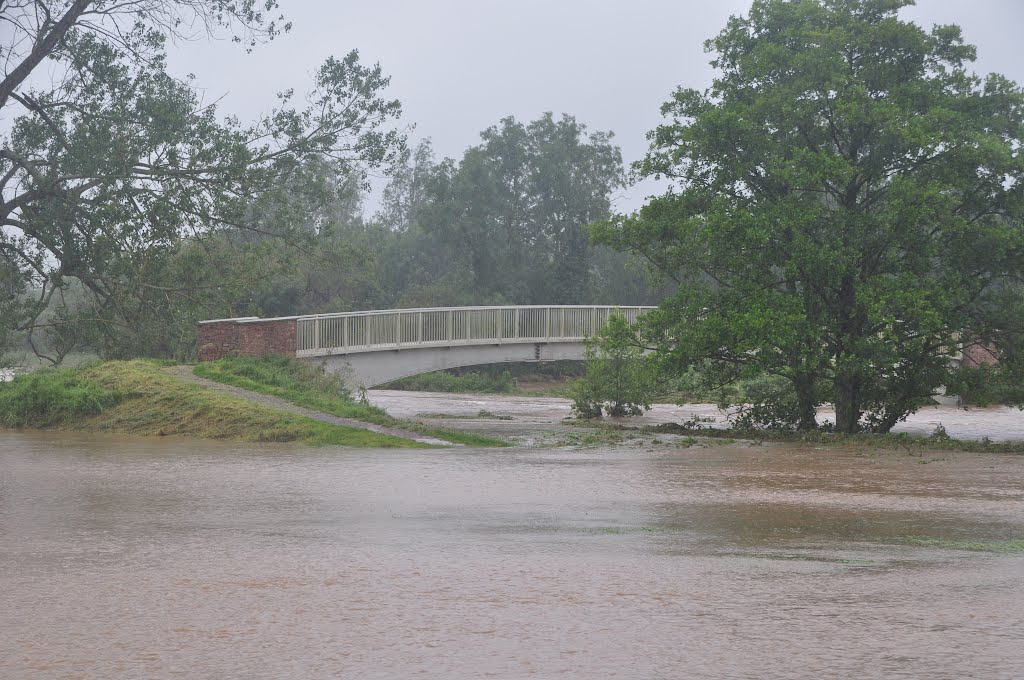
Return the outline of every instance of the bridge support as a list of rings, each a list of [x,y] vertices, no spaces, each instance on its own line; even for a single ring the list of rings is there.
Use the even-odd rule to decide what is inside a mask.
[[[403,377],[452,368],[493,363],[550,361],[557,360],[583,360],[585,347],[583,342],[571,342],[508,343],[502,344],[420,347],[411,347],[399,349],[313,357],[302,359],[322,365],[327,371],[342,374],[353,389],[374,387]]]

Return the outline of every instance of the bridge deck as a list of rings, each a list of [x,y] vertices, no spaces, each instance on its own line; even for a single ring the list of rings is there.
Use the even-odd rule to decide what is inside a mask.
[[[421,347],[518,343],[577,342],[596,334],[616,309],[631,323],[653,307],[631,306],[494,306],[478,307],[401,309],[301,316],[296,319],[296,357],[308,357]]]

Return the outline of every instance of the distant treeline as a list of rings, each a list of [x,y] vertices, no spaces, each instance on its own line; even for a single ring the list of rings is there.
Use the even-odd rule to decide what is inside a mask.
[[[612,195],[624,185],[623,161],[610,133],[590,132],[572,117],[547,114],[526,125],[510,117],[481,133],[481,144],[468,148],[461,159],[436,159],[429,140],[421,142],[394,167],[375,214],[364,210],[369,188],[341,164],[322,157],[309,162],[251,211],[248,222],[176,244],[171,252],[142,263],[145,285],[120,289],[117,304],[98,316],[92,296],[79,294],[73,284],[51,312],[54,324],[35,334],[35,345],[43,352],[58,359],[64,351],[90,348],[109,357],[150,356],[186,358],[193,350],[196,320],[246,315],[275,316],[382,308],[494,304],[656,304],[666,293],[650,283],[647,273],[627,255],[589,243],[585,226],[610,216]]]

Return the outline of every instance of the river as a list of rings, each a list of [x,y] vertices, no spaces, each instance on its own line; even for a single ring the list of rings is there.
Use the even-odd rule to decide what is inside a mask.
[[[2,432],[0,447],[0,678],[652,678],[1021,678],[1024,655],[1024,456],[851,450],[793,446],[681,445],[643,441],[578,448],[352,450],[76,435]],[[454,407],[411,396],[402,408],[417,412],[450,412]],[[528,410],[520,402],[488,397],[489,409]],[[520,429],[540,428],[544,416],[521,416]],[[516,420],[493,422],[495,429],[517,427]]]

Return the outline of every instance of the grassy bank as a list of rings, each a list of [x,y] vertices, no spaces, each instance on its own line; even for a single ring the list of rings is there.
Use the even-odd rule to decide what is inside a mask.
[[[561,360],[546,362],[519,362],[492,364],[450,369],[402,378],[380,386],[381,389],[459,393],[549,396],[569,396],[571,385],[584,373],[584,365],[578,361]]]
[[[0,384],[0,427],[120,433],[139,435],[167,435],[260,442],[299,442],[314,445],[336,445],[366,447],[418,447],[423,445],[409,440],[356,428],[323,423],[304,417],[287,413],[185,382],[162,371],[160,363],[137,360],[95,363],[76,368],[36,371]]]
[[[512,394],[518,392],[517,382],[510,372],[506,371],[495,374],[474,371],[461,373],[439,371],[399,379],[381,386],[382,389],[455,393]]]
[[[324,373],[313,365],[279,357],[252,358],[232,357],[196,365],[195,374],[208,379],[252,391],[279,397],[297,405],[338,416],[389,427],[399,428],[457,443],[474,446],[506,446],[506,441],[477,434],[429,427],[417,422],[395,419],[381,409],[353,400],[341,379],[334,375]]]

